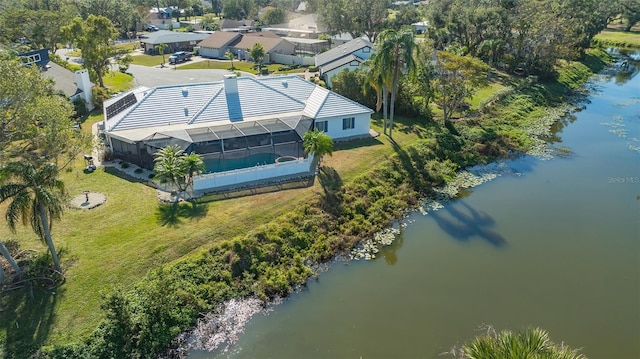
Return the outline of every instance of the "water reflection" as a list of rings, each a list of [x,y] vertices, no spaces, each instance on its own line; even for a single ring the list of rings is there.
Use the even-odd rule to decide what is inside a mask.
[[[467,241],[474,237],[480,237],[492,245],[497,248],[505,246],[507,242],[503,236],[491,229],[495,224],[495,220],[490,216],[484,212],[475,209],[468,205],[465,201],[459,200],[452,204],[447,205],[443,210],[431,212],[429,215],[433,217],[440,228],[452,237],[461,241]],[[452,218],[447,218],[448,216],[440,214],[445,211]],[[465,207],[461,211],[456,207]]]

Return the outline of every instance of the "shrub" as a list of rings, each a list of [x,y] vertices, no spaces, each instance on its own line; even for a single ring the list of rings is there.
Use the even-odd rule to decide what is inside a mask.
[[[136,168],[134,171],[134,173],[139,174],[143,172],[143,169],[139,168]]]
[[[102,87],[96,86],[95,85],[92,89],[94,101],[95,106],[98,108],[102,108],[103,104],[104,101],[110,98],[110,93],[109,95],[108,89]]]
[[[149,179],[154,179],[155,175],[155,173],[150,173],[148,176]]]
[[[121,168],[125,169],[130,167],[130,164],[126,162],[120,162],[120,164]]]
[[[309,66],[308,69],[309,72],[318,72],[319,70],[319,68],[315,66]]]

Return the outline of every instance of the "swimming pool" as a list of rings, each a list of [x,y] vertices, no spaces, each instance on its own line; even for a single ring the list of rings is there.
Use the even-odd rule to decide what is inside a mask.
[[[276,158],[280,157],[279,155],[271,153],[262,153],[258,154],[253,154],[247,157],[235,159],[210,159],[204,160],[206,169],[204,173],[221,172],[263,165],[275,163]]]

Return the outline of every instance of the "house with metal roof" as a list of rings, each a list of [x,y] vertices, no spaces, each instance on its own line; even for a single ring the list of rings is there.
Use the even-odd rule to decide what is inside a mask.
[[[200,43],[199,50],[199,54],[204,57],[213,58],[225,58],[226,51],[231,51],[238,59],[245,60],[250,60],[250,49],[257,43],[262,44],[265,54],[264,63],[270,62],[274,54],[293,55],[296,47],[294,44],[272,32],[268,31],[255,32],[243,34],[243,33],[219,31],[212,34]]]
[[[160,44],[166,44],[167,46],[164,51],[165,54],[180,51],[193,51],[194,46],[198,45],[203,40],[210,35],[205,33],[185,32],[177,32],[165,30],[158,30],[160,31],[151,32],[145,35],[141,36],[140,40],[141,46],[146,54],[157,54],[158,52],[156,46]]]
[[[323,77],[328,87],[331,87],[331,78],[335,76],[339,73],[344,70],[352,71],[361,68],[364,62],[369,59],[374,50],[373,44],[369,41],[363,38],[357,38],[333,48],[316,56],[315,60],[315,64],[318,68],[320,72],[320,76]]]
[[[273,179],[304,175],[313,175],[315,171],[313,157],[303,152],[303,134],[315,128],[324,131],[336,141],[369,136],[371,109],[296,76],[257,78],[226,75],[223,81],[175,86],[163,86],[152,88],[138,88],[118,97],[105,101],[103,130],[108,144],[116,157],[148,169],[153,169],[153,153],[169,145],[177,145],[188,153],[197,153],[204,157],[206,172],[194,179],[194,191],[206,192]]]

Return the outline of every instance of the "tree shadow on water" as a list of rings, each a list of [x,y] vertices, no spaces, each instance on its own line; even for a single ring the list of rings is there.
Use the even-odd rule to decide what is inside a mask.
[[[206,204],[194,202],[176,202],[178,203],[160,204],[156,212],[157,222],[163,226],[178,227],[184,223],[184,219],[191,218],[191,219],[205,217],[208,211],[208,207]]]
[[[29,358],[44,344],[50,333],[51,327],[55,320],[55,311],[59,297],[64,293],[64,288],[58,287],[52,290],[45,290],[37,284],[27,284],[25,287],[0,294],[0,337],[4,336],[3,349],[0,353],[1,358]]]
[[[460,200],[448,205],[439,211],[434,211],[429,213],[436,221],[439,227],[455,239],[461,241],[468,241],[474,237],[479,237],[497,248],[505,247],[507,243],[504,237],[491,229],[495,224],[495,220],[485,213],[477,210],[473,208],[463,201]],[[450,218],[440,215],[440,211],[445,211],[452,217]],[[457,209],[456,206],[463,206],[464,210]]]

